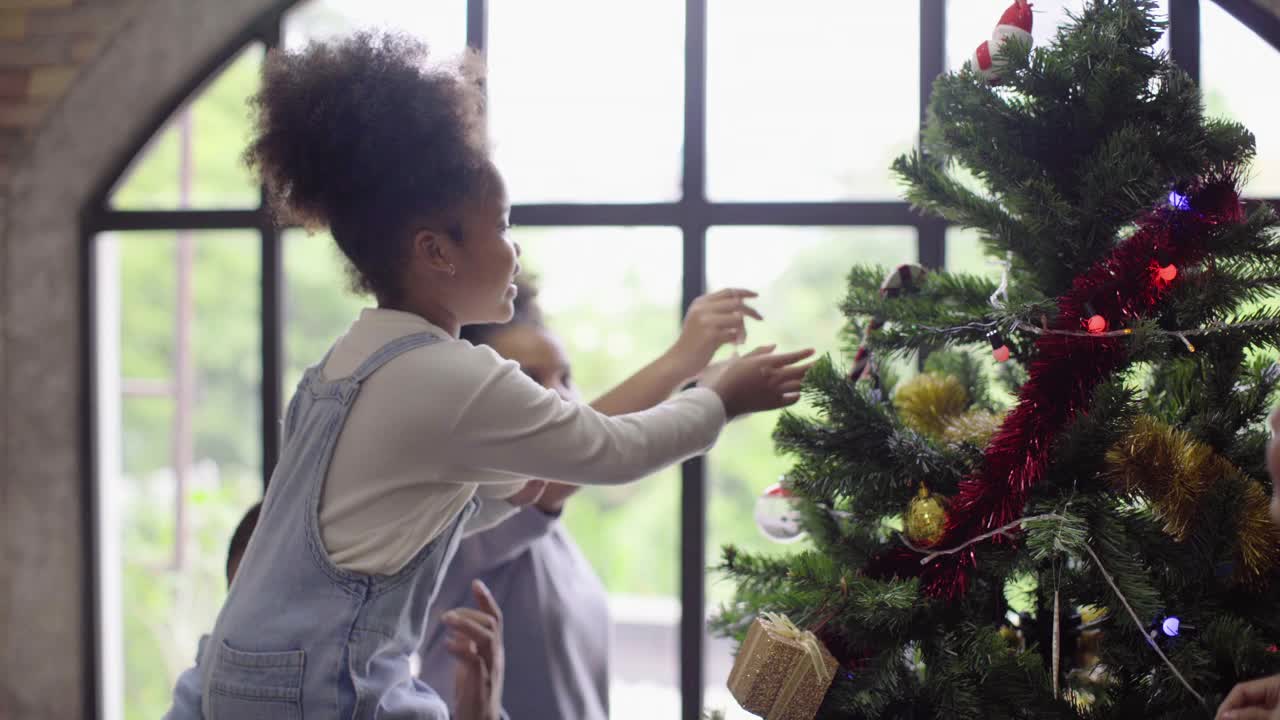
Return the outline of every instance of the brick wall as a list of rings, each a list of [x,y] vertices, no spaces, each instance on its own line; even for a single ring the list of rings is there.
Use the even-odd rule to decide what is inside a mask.
[[[13,167],[35,128],[40,126],[54,105],[70,87],[82,66],[96,55],[108,38],[117,32],[144,0],[0,0],[0,188],[7,187]]]

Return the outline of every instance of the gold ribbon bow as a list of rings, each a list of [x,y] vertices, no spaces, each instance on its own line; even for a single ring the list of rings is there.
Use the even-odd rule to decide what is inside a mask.
[[[762,612],[759,617],[773,633],[797,644],[807,654],[813,665],[816,676],[820,678],[824,676],[825,665],[820,642],[812,632],[800,629],[786,616],[778,613],[768,612]]]

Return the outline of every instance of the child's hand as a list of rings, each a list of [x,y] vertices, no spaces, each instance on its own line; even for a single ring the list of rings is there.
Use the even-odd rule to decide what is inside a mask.
[[[773,352],[773,345],[758,348],[739,358],[732,359],[720,375],[706,386],[720,395],[727,415],[730,419],[746,413],[776,409],[794,404],[799,398],[803,377],[812,364],[796,365],[799,361],[811,356],[814,352],[812,348],[794,352],[779,354]]]
[[[459,662],[455,680],[455,714],[458,720],[499,720],[502,714],[501,700],[503,691],[505,666],[502,612],[483,582],[477,580],[472,583],[472,590],[479,609],[457,608],[444,614],[441,619],[452,631],[446,642],[446,648]]]
[[[667,353],[682,377],[693,378],[706,367],[717,350],[726,343],[742,344],[746,338],[745,317],[749,316],[758,320],[762,319],[760,313],[745,303],[746,299],[757,297],[757,293],[744,289],[730,288],[700,296],[694,300],[686,314],[682,331],[678,339]]]
[[[1217,720],[1280,720],[1280,675],[1274,675],[1236,685],[1219,708],[1216,716]]]

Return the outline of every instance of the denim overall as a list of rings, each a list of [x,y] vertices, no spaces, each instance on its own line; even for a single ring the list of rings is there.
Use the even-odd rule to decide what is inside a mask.
[[[474,496],[456,519],[394,575],[371,575],[339,569],[328,559],[317,523],[323,484],[340,433],[364,380],[399,354],[440,341],[433,334],[425,333],[398,338],[376,351],[348,378],[328,382],[322,375],[323,361],[305,373],[284,420],[284,448],[265,497],[261,517],[198,665],[204,717],[213,720],[447,719],[450,712],[435,691],[410,674],[409,656],[422,642],[428,611],[461,536],[461,528],[479,504]],[[187,717],[176,705],[173,717]]]

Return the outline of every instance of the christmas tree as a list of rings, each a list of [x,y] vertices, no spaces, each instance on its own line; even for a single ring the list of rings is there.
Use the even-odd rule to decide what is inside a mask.
[[[828,652],[835,672],[809,688],[822,696],[819,718],[1206,718],[1237,681],[1280,671],[1280,533],[1269,521],[1265,417],[1276,397],[1280,312],[1266,303],[1280,288],[1280,221],[1270,207],[1243,202],[1239,190],[1255,147],[1252,135],[1239,124],[1204,117],[1199,88],[1155,47],[1165,27],[1152,0],[1091,0],[1045,47],[1030,48],[1030,7],[1018,0],[969,65],[936,81],[921,151],[893,163],[911,203],[958,226],[977,229],[989,254],[1003,265],[1000,279],[918,268],[853,268],[841,308],[847,318],[852,368],[822,360],[806,379],[813,415],[784,414],[774,439],[796,462],[774,497],[785,495],[809,544],[791,555],[752,555],[726,547],[719,568],[736,583],[736,599],[714,618],[717,629],[745,640],[731,684],[740,698],[788,668],[746,658],[794,642],[793,662],[819,677]],[[821,647],[802,646],[808,632]]]

